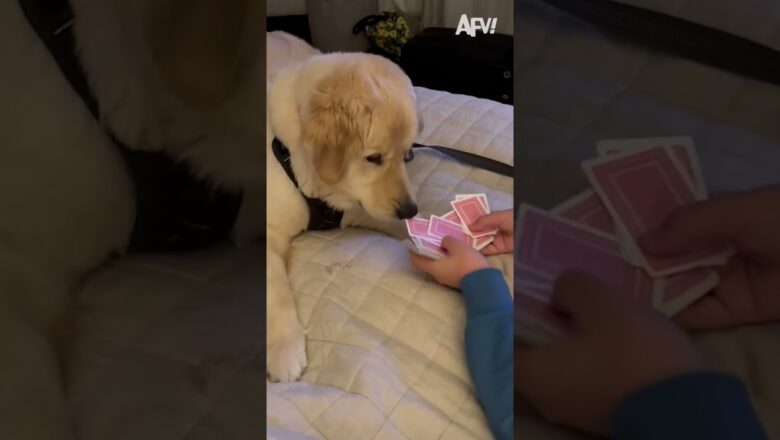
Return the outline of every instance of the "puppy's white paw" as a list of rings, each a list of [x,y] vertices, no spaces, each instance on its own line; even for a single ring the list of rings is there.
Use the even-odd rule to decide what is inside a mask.
[[[294,329],[281,332],[273,337],[269,338],[267,352],[267,361],[266,372],[271,381],[278,382],[291,382],[299,379],[307,365],[307,357],[305,347],[305,337],[301,325],[297,323]]]

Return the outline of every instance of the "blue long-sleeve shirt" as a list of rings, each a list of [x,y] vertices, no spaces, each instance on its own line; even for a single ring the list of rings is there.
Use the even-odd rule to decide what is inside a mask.
[[[473,272],[462,278],[460,285],[465,303],[467,318],[465,334],[465,347],[467,362],[478,400],[482,407],[491,430],[497,440],[508,440],[513,438],[513,395],[514,345],[513,338],[514,312],[508,287],[499,269],[488,268]]]
[[[699,372],[678,376],[652,385],[632,394],[622,401],[613,414],[611,426],[611,438],[618,440],[636,440],[653,439],[676,440],[763,440],[767,438],[763,428],[753,408],[744,385],[736,377],[718,372]]]

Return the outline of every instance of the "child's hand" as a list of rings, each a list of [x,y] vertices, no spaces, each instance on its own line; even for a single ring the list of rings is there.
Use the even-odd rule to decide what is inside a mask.
[[[512,252],[514,241],[514,212],[511,210],[505,210],[486,215],[477,220],[471,227],[472,231],[476,233],[494,229],[498,227],[499,231],[495,236],[494,241],[489,245],[484,248],[481,252],[486,255],[491,255]]]
[[[414,266],[432,276],[441,284],[455,288],[459,288],[460,282],[463,277],[475,271],[489,267],[488,263],[483,255],[478,252],[468,245],[457,240],[451,237],[445,237],[442,243],[442,247],[447,255],[438,260],[435,260],[421,256],[415,253],[411,252],[411,260]]]
[[[780,320],[780,187],[776,186],[722,197],[684,207],[673,214],[662,228],[640,242],[646,252],[661,255],[674,255],[706,244],[730,242],[737,249],[737,253],[721,271],[721,281],[712,294],[705,297],[676,316],[675,320],[683,326],[692,329],[709,329]]]
[[[704,369],[703,362],[687,337],[667,318],[623,296],[612,293],[604,284],[585,274],[571,272],[561,276],[556,284],[553,299],[554,305],[571,316],[575,325],[572,335],[553,340],[549,346],[536,348],[515,347],[515,383],[521,393],[530,399],[546,418],[553,422],[597,433],[606,433],[612,413],[621,401],[630,394],[652,384],[675,376]]]

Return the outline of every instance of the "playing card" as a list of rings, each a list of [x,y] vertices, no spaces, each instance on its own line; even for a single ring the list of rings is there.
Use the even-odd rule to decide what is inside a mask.
[[[480,233],[474,233],[470,227],[481,217],[489,213],[485,206],[486,202],[482,202],[478,196],[474,195],[466,198],[462,198],[451,202],[453,209],[461,220],[462,226],[468,234],[477,238],[490,235],[495,235],[498,231],[497,229],[489,231],[485,231]]]
[[[706,269],[696,269],[671,276],[665,279],[660,280],[662,287],[655,296],[654,303],[656,308],[666,314],[672,316],[690,305],[708,293],[719,284],[719,277],[714,270]]]
[[[585,271],[606,282],[611,284],[619,291],[648,304],[652,305],[654,283],[642,270],[627,263],[620,254],[617,243],[614,237],[591,228],[547,213],[537,208],[524,205],[519,208],[520,226],[518,242],[520,247],[516,251],[516,262],[534,272],[551,279],[555,279],[564,271],[574,269]]]
[[[444,219],[457,224],[461,224],[461,221],[457,214],[454,210],[448,212],[440,217]]]
[[[597,151],[600,156],[614,154],[638,152],[647,149],[661,147],[670,147],[675,157],[683,167],[693,182],[699,196],[703,198],[707,197],[707,190],[694,142],[692,138],[688,137],[660,137],[658,138],[637,138],[606,140],[602,141],[597,144]]]
[[[486,195],[482,193],[478,193],[474,194],[460,194],[455,196],[455,200],[459,200],[466,199],[474,197],[478,198],[482,204],[486,212],[489,213],[491,212]]]
[[[430,218],[428,230],[428,235],[438,239],[442,239],[447,236],[452,237],[461,242],[468,243],[467,235],[462,231],[462,227],[457,223],[449,221],[437,216],[431,216]]]
[[[677,161],[673,158],[668,149],[659,147],[642,150],[637,153],[614,154],[584,162],[583,167],[591,183],[607,209],[616,225],[623,227],[628,234],[633,248],[639,251],[636,240],[657,228],[676,210],[700,199],[687,176]],[[645,255],[638,256],[651,276],[660,277],[711,264],[712,260],[723,256],[729,250],[721,248],[709,248],[674,257],[661,258]]]
[[[486,236],[476,237],[471,237],[473,240],[473,248],[480,251],[489,245],[495,240],[495,236],[491,235]]]
[[[552,210],[551,213],[578,223],[589,226],[604,233],[611,234],[615,234],[615,227],[609,213],[594,190],[589,189],[567,201]]]
[[[429,241],[416,238],[412,238],[415,245],[415,250],[419,255],[425,256],[429,258],[436,259],[442,258],[445,254],[444,253],[438,244]]]
[[[632,242],[626,238],[630,236],[620,224],[615,224],[606,208],[596,192],[591,189],[589,189],[568,200],[552,210],[551,213],[559,216],[593,228],[605,233],[616,236],[621,254],[630,264],[637,266],[641,266],[642,262],[637,256],[639,252],[631,247]]]
[[[413,217],[415,218],[405,220],[406,227],[408,232],[411,237],[425,238],[429,235],[428,233],[429,221],[425,219],[418,217]]]

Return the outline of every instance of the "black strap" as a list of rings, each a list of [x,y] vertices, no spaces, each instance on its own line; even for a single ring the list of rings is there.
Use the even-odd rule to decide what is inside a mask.
[[[331,230],[339,227],[344,214],[343,211],[335,209],[322,200],[309,197],[301,192],[301,194],[305,199],[308,206],[310,216],[306,230]],[[292,169],[289,150],[282,143],[278,138],[274,138],[272,142],[272,150],[276,159],[284,169],[287,175],[296,187],[299,188],[298,182]]]
[[[710,27],[657,12],[608,0],[542,0],[547,3],[607,30],[621,34],[625,37],[676,55],[760,81],[780,85],[780,52],[750,40]]]
[[[459,162],[478,168],[486,170],[505,176],[512,178],[514,177],[514,171],[512,166],[496,160],[472,153],[462,151],[447,147],[417,144],[416,143],[411,146],[415,149],[429,148],[437,151],[449,156]]]
[[[134,181],[136,197],[136,217],[129,245],[130,251],[182,251],[202,248],[223,240],[228,237],[237,217],[243,194],[218,188],[206,181],[195,177],[186,163],[176,161],[162,153],[131,150],[116,138],[111,136],[124,157],[126,166]],[[68,0],[20,0],[20,4],[27,19],[46,46],[62,73],[96,119],[100,119],[98,104],[92,95],[86,78],[74,51],[74,39],[72,31],[73,14]]]

